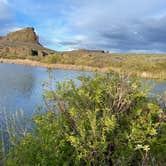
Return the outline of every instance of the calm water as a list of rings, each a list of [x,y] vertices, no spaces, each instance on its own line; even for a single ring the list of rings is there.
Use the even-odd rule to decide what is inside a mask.
[[[36,67],[25,66],[21,65],[1,64],[0,65],[0,107],[1,109],[5,108],[9,112],[14,112],[19,109],[25,110],[24,111],[26,115],[32,115],[36,110],[37,106],[42,104],[42,94],[43,90],[42,83],[49,80],[49,76],[48,72],[46,68]],[[86,72],[84,72],[68,70],[56,69],[57,70],[53,70],[52,74],[54,77],[56,81],[62,81],[68,79],[72,79],[76,80],[77,77],[82,74],[89,74]],[[156,86],[155,87],[153,91],[155,93],[163,93],[166,89],[166,81],[162,82]]]
[[[49,81],[49,76],[48,71],[46,68],[38,67],[33,67],[20,65],[8,64],[0,64],[0,109],[6,109],[6,111],[11,112],[15,112],[15,111],[20,109],[24,110],[25,114],[28,115],[32,115],[36,110],[37,106],[41,105],[43,101],[42,100],[42,95],[43,89],[42,85],[44,81]],[[72,79],[76,80],[76,79],[79,75],[84,74],[84,72],[77,71],[56,69],[56,70],[51,71],[53,76],[56,81],[63,81],[67,79]]]

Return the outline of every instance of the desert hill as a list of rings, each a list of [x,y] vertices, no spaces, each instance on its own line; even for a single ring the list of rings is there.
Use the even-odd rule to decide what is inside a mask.
[[[47,55],[50,54],[55,53],[55,51],[48,49],[42,46],[39,42],[39,38],[36,34],[33,27],[28,27],[17,31],[8,33],[6,36],[0,36],[0,56],[14,55],[21,56],[42,56],[42,57]]]
[[[104,51],[100,50],[90,50],[82,49],[71,51],[58,52],[44,47],[39,43],[39,38],[35,32],[34,28],[32,27],[28,27],[17,31],[8,33],[6,36],[0,36],[0,55],[1,57],[10,56],[24,57],[29,56],[35,56],[44,57],[51,54],[55,54],[57,53],[62,55],[73,56],[80,55],[84,56],[88,56],[92,54],[100,53],[104,53]]]

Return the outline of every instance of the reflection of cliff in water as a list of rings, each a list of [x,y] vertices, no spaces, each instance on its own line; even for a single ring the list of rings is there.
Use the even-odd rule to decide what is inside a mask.
[[[34,85],[35,80],[35,76],[33,72],[33,68],[28,67],[24,66],[15,65],[1,64],[0,65],[0,96],[4,97],[10,95],[12,94],[10,93],[16,93],[21,94],[26,97],[29,97],[32,93],[32,92]]]

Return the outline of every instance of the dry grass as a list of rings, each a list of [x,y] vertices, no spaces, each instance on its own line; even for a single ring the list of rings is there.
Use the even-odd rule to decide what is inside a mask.
[[[84,52],[74,51],[72,52],[65,52],[59,53],[45,57],[45,58],[41,60],[46,63],[56,63],[67,64],[80,65],[94,67],[101,68],[99,69],[106,68],[111,69],[115,71],[132,73],[142,77],[159,78],[166,78],[166,55],[158,54],[159,55],[147,54],[114,54],[95,52]]]
[[[139,76],[149,78],[159,78],[166,79],[166,55],[160,54],[114,54],[98,52],[88,51],[72,51],[68,52],[58,52],[42,58],[27,56],[26,59],[18,60],[16,56],[13,57],[8,55],[6,60],[2,59],[0,60],[6,63],[13,63],[29,65],[36,66],[41,66],[51,68],[61,68],[66,69],[81,70],[94,71],[96,70],[101,71],[105,71],[112,70],[118,72],[125,72]],[[8,60],[9,57],[12,60]]]

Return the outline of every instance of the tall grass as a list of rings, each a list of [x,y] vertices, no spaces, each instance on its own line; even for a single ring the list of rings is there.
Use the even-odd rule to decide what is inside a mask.
[[[0,110],[0,164],[1,166],[4,162],[10,149],[14,146],[18,145],[20,140],[24,137],[27,133],[31,129],[32,125],[25,115],[24,114],[23,110],[18,110],[15,112],[9,113],[5,108]]]

